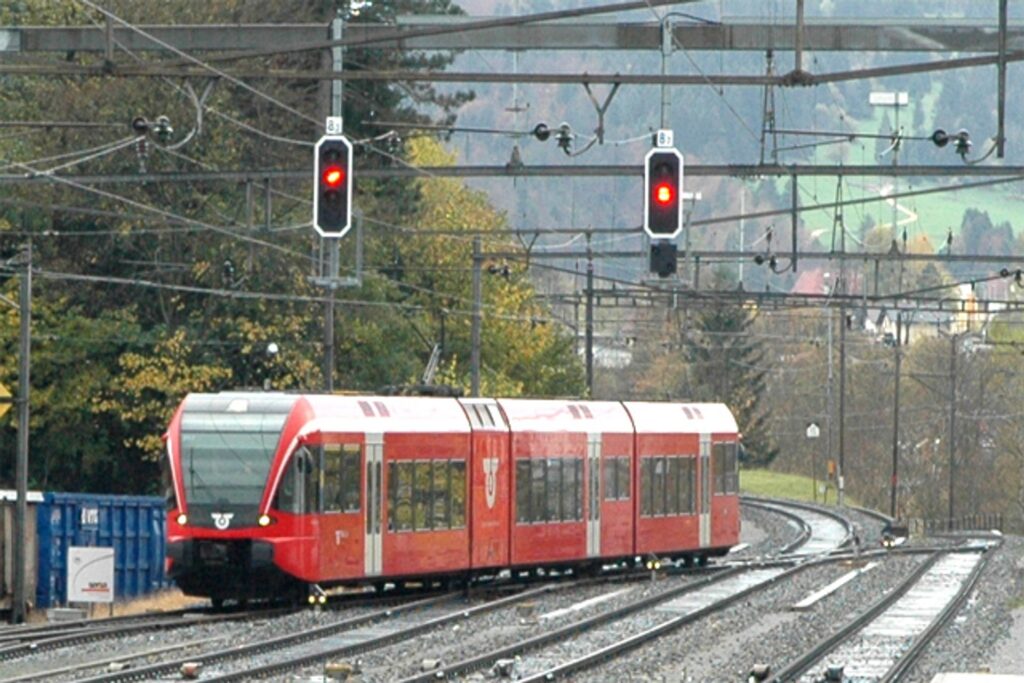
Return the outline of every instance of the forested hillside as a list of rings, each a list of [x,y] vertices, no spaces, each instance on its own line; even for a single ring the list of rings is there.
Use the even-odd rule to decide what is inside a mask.
[[[310,185],[306,182],[243,183],[219,180],[90,186],[42,181],[6,184],[0,199],[0,237],[6,262],[3,295],[10,302],[18,299],[17,257],[29,241],[33,247],[31,488],[145,493],[158,491],[156,462],[162,449],[161,435],[174,409],[188,392],[263,387],[309,391],[323,388],[324,292],[310,281],[319,272],[320,246],[310,225]],[[221,79],[158,79],[0,76],[0,121],[63,121],[55,128],[4,129],[0,149],[5,173],[28,175],[206,171],[308,167],[327,112],[328,91],[312,81],[256,82],[246,89]],[[419,382],[435,345],[442,345],[438,378],[465,388],[469,383],[471,237],[459,237],[460,230],[489,226],[488,250],[517,248],[501,232],[504,220],[483,195],[451,182],[426,177],[418,180],[359,181],[354,202],[365,217],[366,263],[361,286],[337,290],[335,387],[351,391],[375,391],[384,386]],[[504,395],[574,395],[580,392],[581,371],[569,336],[532,297],[533,286],[518,268],[484,282],[483,388]],[[452,163],[435,141],[381,136],[372,119],[452,121],[470,93],[444,95],[429,87],[366,83],[345,88],[346,134],[356,142],[357,166]],[[139,3],[123,1],[104,5],[129,23],[327,22],[335,13],[327,2],[214,2]],[[0,25],[95,25],[103,18],[75,1],[29,0],[0,5]],[[352,68],[445,67],[450,57],[350,49],[345,56]],[[5,304],[0,331],[0,383],[17,388],[19,312]],[[360,19],[389,22],[397,12],[458,12],[448,0],[379,3]],[[0,488],[13,486],[16,423],[11,410],[0,428]],[[137,139],[128,125],[136,116],[153,121],[167,115],[174,130],[165,140],[151,135]],[[321,63],[318,54],[267,58],[268,66],[303,69]],[[167,55],[117,52],[117,61],[154,61]],[[95,64],[103,55],[66,53],[53,59]],[[351,277],[353,240],[345,240],[342,276]],[[420,225],[439,231],[419,238]]]

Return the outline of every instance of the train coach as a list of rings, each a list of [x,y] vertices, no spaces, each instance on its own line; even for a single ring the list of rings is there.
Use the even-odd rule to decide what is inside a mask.
[[[305,595],[311,586],[357,585],[430,579],[465,579],[506,569],[567,568],[586,570],[639,557],[680,558],[700,562],[725,552],[739,541],[737,424],[725,405],[602,401],[354,396],[268,393],[189,394],[175,413],[168,430],[162,466],[167,507],[167,570],[185,593],[223,600]]]

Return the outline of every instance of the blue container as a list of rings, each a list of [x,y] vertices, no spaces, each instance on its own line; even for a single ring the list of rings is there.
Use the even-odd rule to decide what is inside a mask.
[[[44,608],[67,604],[67,578],[68,546],[113,547],[115,556],[115,599],[122,599],[138,597],[168,586],[164,573],[166,514],[163,499],[159,497],[66,493],[45,493],[43,502],[37,506],[38,560],[38,577],[36,591],[36,606]]]

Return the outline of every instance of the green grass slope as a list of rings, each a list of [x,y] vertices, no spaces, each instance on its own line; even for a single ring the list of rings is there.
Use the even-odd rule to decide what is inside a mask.
[[[741,493],[757,496],[791,499],[801,501],[815,502],[813,482],[811,478],[800,475],[789,474],[760,469],[750,470],[743,468],[740,472],[740,487]],[[822,481],[818,480],[818,488],[817,503],[835,504],[836,490],[832,485],[828,487],[824,501],[821,493]],[[851,505],[859,505],[855,500],[847,496],[847,503]]]

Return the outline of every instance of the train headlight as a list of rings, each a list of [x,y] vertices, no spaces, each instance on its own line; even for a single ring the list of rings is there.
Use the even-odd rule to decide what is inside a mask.
[[[267,514],[259,515],[258,522],[259,527],[265,527],[269,526],[272,522],[272,518]]]
[[[311,593],[308,597],[308,603],[311,605],[315,605],[317,600],[316,596],[312,594]]]
[[[321,605],[327,604],[326,603],[327,599],[326,595],[322,594],[318,596],[317,597],[317,602]]]
[[[185,513],[181,513],[177,516],[176,520],[178,524],[183,526],[187,524],[188,518]]]

